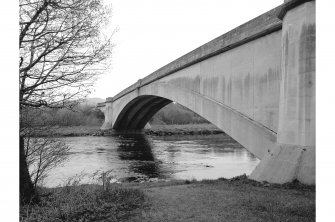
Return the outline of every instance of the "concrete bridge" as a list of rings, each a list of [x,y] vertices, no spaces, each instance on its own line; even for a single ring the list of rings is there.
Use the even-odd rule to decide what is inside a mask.
[[[188,108],[211,122],[233,138],[261,160],[259,164],[250,176],[252,179],[277,183],[289,182],[295,179],[307,184],[315,184],[315,1],[301,0],[288,0],[281,5],[269,11],[188,53],[133,84],[115,96],[107,98],[105,102],[98,105],[105,115],[105,121],[101,129],[109,129],[113,128],[118,130],[141,129],[159,109],[174,101]]]

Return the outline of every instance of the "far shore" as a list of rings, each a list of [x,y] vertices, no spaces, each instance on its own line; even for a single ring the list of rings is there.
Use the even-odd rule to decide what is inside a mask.
[[[215,126],[214,125],[205,123],[206,124],[198,124],[176,125],[151,125],[150,128],[139,130],[118,131],[112,130],[101,130],[99,126],[56,126],[52,128],[52,134],[48,131],[41,132],[33,136],[42,137],[47,137],[51,136],[62,137],[68,137],[91,136],[107,136],[115,134],[124,133],[144,133],[148,135],[160,136],[173,135],[203,135],[220,134],[225,133]]]

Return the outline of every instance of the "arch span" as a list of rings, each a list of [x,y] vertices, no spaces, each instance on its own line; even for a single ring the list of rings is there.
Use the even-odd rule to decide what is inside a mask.
[[[253,120],[244,114],[228,106],[196,92],[192,90],[187,89],[165,82],[156,82],[149,85],[143,86],[140,90],[136,90],[125,95],[121,98],[108,103],[104,107],[105,116],[110,118],[105,120],[105,124],[102,128],[106,129],[111,128],[119,130],[134,129],[142,129],[154,114],[166,105],[174,101],[191,110],[204,118],[232,137],[251,152],[259,158],[262,158],[266,152],[274,146],[276,141],[276,133],[267,127]],[[254,138],[258,138],[256,141]]]

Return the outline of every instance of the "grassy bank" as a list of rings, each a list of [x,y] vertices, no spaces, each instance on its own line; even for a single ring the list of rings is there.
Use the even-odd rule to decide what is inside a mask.
[[[283,185],[266,184],[249,180],[244,176],[228,180],[224,179],[196,181],[181,181],[114,184],[109,191],[103,191],[95,185],[90,185],[52,189],[48,189],[52,194],[47,195],[42,205],[35,209],[31,208],[30,221],[39,221],[31,218],[58,218],[62,221],[157,221],[188,221],[192,222],[203,221],[315,221],[315,187],[302,185],[296,182]],[[26,209],[23,208],[22,212],[23,216]]]
[[[39,189],[40,197],[40,203],[33,205],[25,205],[20,208],[20,221],[33,221],[40,222],[51,221],[49,222],[58,221],[109,221],[114,222],[121,221],[125,221],[129,218],[141,212],[141,210],[144,206],[145,198],[143,191],[138,189],[116,188],[112,188],[108,190],[103,190],[101,186],[95,185],[82,185],[78,186],[71,186],[49,189],[51,188],[45,188]]]
[[[280,187],[281,186],[274,187],[258,186],[251,183],[240,181],[217,181],[206,181],[199,183],[192,183],[178,186],[151,188],[144,191],[151,201],[151,208],[143,214],[131,221],[187,221],[193,222],[202,221],[298,221],[315,221],[315,191],[308,189]]]
[[[215,126],[211,124],[203,123],[205,124],[198,124],[176,125],[152,125],[150,129],[143,130],[144,133],[148,135],[155,135],[159,136],[168,135],[199,135],[218,134],[223,132]],[[53,127],[53,136],[63,136],[67,137],[74,136],[107,136],[116,133],[114,130],[100,130],[100,126],[64,126],[60,127]],[[51,135],[42,131],[36,136],[44,136],[46,137]],[[136,133],[141,131],[127,131]]]
[[[143,190],[147,198],[148,208],[140,214],[134,217],[129,221],[142,221],[153,222],[164,221],[168,222],[177,221],[195,222],[206,221],[236,221],[241,222],[248,221],[263,222],[274,221],[315,221],[315,187],[303,185],[297,182],[282,185],[263,183],[250,180],[245,176],[241,176],[229,180],[225,179],[196,181],[180,181],[164,183],[131,184],[127,186]]]

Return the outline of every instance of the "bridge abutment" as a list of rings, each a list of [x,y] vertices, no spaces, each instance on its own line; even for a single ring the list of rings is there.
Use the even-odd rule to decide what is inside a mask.
[[[107,98],[106,101],[107,102],[103,104],[100,108],[98,103],[98,108],[104,113],[105,119],[103,124],[100,129],[105,130],[112,129],[113,125],[113,103],[110,101],[108,101],[113,99],[111,98],[112,99]]]
[[[260,163],[249,178],[259,181],[266,181],[276,183],[281,183],[290,182],[296,179],[305,184],[315,184],[315,1],[293,1],[286,1],[287,7],[283,9],[282,38],[282,73],[280,85],[279,116],[277,138],[277,146],[268,152],[262,159]]]

